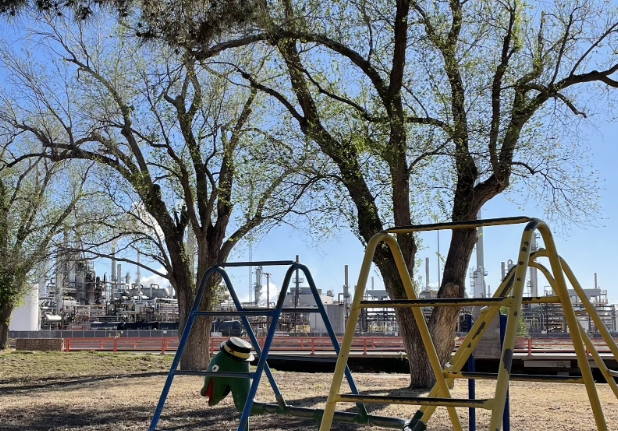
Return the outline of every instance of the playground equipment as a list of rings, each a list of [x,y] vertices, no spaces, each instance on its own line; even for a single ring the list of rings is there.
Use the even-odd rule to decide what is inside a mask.
[[[206,371],[213,374],[205,377],[204,385],[200,392],[201,395],[208,397],[208,405],[212,406],[217,404],[226,397],[228,393],[232,393],[234,404],[238,411],[242,411],[247,401],[250,388],[249,378],[234,378],[230,379],[221,375],[225,373],[249,373],[249,364],[255,358],[251,353],[251,344],[237,337],[232,337],[221,344],[221,350],[211,360]]]
[[[237,430],[248,430],[250,414],[279,414],[321,420],[320,431],[330,431],[333,421],[373,425],[410,431],[423,431],[437,406],[446,406],[454,431],[462,429],[455,407],[483,408],[492,411],[490,429],[500,431],[510,380],[584,384],[588,395],[598,430],[606,431],[607,427],[591,372],[586,348],[618,399],[618,386],[614,380],[618,372],[608,369],[575,315],[566,286],[567,279],[613,355],[618,359],[618,348],[567,264],[557,254],[550,230],[541,220],[525,217],[518,217],[425,225],[394,227],[375,235],[368,243],[342,345],[338,343],[310,272],[304,265],[291,261],[226,263],[209,268],[202,278],[175,356],[148,431],[155,431],[175,374],[207,376],[202,395],[208,395],[213,404],[230,388],[237,409],[242,412]],[[443,229],[464,229],[526,223],[519,250],[517,265],[511,269],[492,298],[454,298],[416,299],[403,257],[392,234],[400,234]],[[427,397],[389,397],[359,394],[347,364],[355,328],[362,308],[411,307],[437,382]],[[285,401],[267,364],[267,360],[279,317],[286,312],[319,312],[323,318],[328,334],[338,358],[325,410],[291,406]],[[516,334],[522,303],[557,303],[562,305],[582,376],[517,375],[510,372]],[[247,362],[239,361],[233,371],[220,371],[218,361],[212,362],[206,371],[181,371],[177,368],[195,318],[208,315],[240,315],[258,359],[256,372],[249,372]],[[442,369],[420,306],[485,306],[447,367]],[[289,265],[275,309],[242,308],[224,267],[254,266]],[[408,298],[383,301],[362,301],[371,264],[376,247],[384,241],[391,250]],[[489,325],[501,307],[508,308],[506,327],[503,338],[500,366],[498,374],[461,371]],[[208,278],[215,273],[220,273],[238,310],[230,312],[198,311]],[[448,388],[455,379],[497,379],[495,395],[490,399],[452,399]],[[316,301],[317,308],[282,308],[293,271],[303,271]],[[364,402],[408,404],[421,406],[410,421],[399,418],[371,415],[367,413]],[[523,297],[525,277],[529,265],[544,273],[556,296]],[[258,342],[247,318],[252,315],[270,316],[271,322],[262,348]],[[266,403],[254,401],[262,373],[266,373],[277,403]],[[535,229],[540,232],[547,248],[531,252],[530,245]],[[342,402],[355,402],[359,412],[335,411],[336,404]],[[238,347],[242,355],[251,355],[248,345],[237,339],[228,348]],[[352,394],[339,394],[344,374],[351,389]],[[536,260],[540,258],[549,258],[551,271]],[[220,378],[243,380],[243,384],[233,384]],[[210,376],[217,379],[209,390]],[[253,380],[247,392],[248,378]]]
[[[461,431],[462,427],[455,407],[483,408],[491,411],[490,430],[500,430],[509,387],[509,380],[580,383],[585,385],[598,431],[607,431],[607,427],[589,364],[586,348],[618,399],[618,386],[614,380],[618,372],[608,369],[576,317],[566,285],[567,278],[590,317],[598,327],[602,337],[614,356],[618,359],[618,348],[567,264],[557,253],[550,229],[542,220],[526,217],[515,217],[423,225],[394,227],[376,235],[368,242],[364,258],[322,421],[319,431],[327,431],[331,429],[337,403],[343,402],[421,405],[420,409],[404,427],[406,431],[423,431],[437,406],[446,406],[454,431]],[[454,298],[420,299],[416,297],[404,259],[393,234],[400,235],[423,231],[451,229],[467,229],[485,226],[508,225],[526,223],[519,248],[517,263],[509,272],[492,298]],[[427,397],[402,397],[350,394],[340,394],[340,388],[361,308],[411,307],[437,383]],[[548,376],[511,374],[512,357],[522,303],[558,303],[562,305],[582,376]],[[421,308],[432,306],[484,306],[479,317],[446,368],[442,368]],[[366,283],[376,248],[383,241],[390,248],[407,295],[407,299],[376,301],[363,300]],[[501,307],[508,307],[507,320],[498,374],[469,372],[461,371],[480,340],[486,328],[499,311]],[[497,381],[494,397],[490,399],[452,399],[449,388],[455,379],[491,379]],[[552,288],[555,296],[535,297],[523,297],[526,272],[529,266],[537,268],[544,274]],[[538,229],[547,248],[534,252],[530,250],[531,238]],[[549,258],[551,271],[536,260],[542,257]]]
[[[201,280],[175,355],[158,403],[150,423],[149,431],[155,431],[167,397],[175,375],[199,375],[207,378],[201,393],[209,396],[209,402],[216,403],[223,397],[228,385],[233,394],[235,407],[242,411],[237,431],[248,430],[250,414],[276,414],[321,420],[324,410],[292,406],[287,403],[280,391],[267,363],[267,359],[279,318],[282,313],[320,313],[335,351],[339,355],[339,344],[309,269],[302,264],[292,261],[266,261],[264,262],[248,262],[222,263],[207,270]],[[248,363],[243,361],[231,362],[222,357],[213,360],[206,371],[193,371],[177,370],[186,343],[195,318],[202,316],[240,316],[252,345],[258,357],[256,372],[249,372]],[[224,267],[270,266],[289,264],[275,308],[243,308]],[[215,273],[219,274],[227,286],[237,311],[198,311],[209,278]],[[283,308],[284,301],[293,273],[298,270],[303,271],[318,308]],[[337,412],[331,416],[331,421],[376,425],[390,428],[403,429],[405,419],[373,415],[368,414],[362,402],[357,402],[358,413]],[[271,320],[263,346],[260,346],[247,318],[256,315],[268,316]],[[276,403],[267,403],[254,401],[262,373],[265,372],[276,399]],[[239,339],[232,340],[223,347],[224,351],[237,349],[235,356],[251,355],[248,344]],[[349,385],[353,394],[359,394],[347,364],[342,364],[342,375],[346,376]],[[235,379],[239,382],[226,382],[220,378]],[[320,358],[306,357],[306,360],[319,361]],[[252,379],[251,384],[247,391],[248,379]],[[219,368],[225,366],[228,371]],[[221,352],[216,355],[226,354]]]

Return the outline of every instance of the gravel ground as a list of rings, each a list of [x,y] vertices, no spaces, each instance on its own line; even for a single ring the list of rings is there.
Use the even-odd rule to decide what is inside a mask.
[[[100,380],[85,379],[81,372],[78,380],[51,378],[35,375],[7,384],[0,383],[0,431],[52,430],[146,430],[164,383],[165,375],[150,375],[145,377],[107,376]],[[511,430],[591,430],[596,429],[583,385],[511,382]],[[223,431],[236,429],[238,416],[229,397],[216,407],[207,407],[205,398],[198,396],[203,380],[192,376],[177,376],[174,381],[159,425],[159,429],[182,430],[212,430]],[[278,385],[290,404],[307,407],[323,407],[330,384],[331,374],[274,372]],[[362,392],[383,395],[423,395],[424,393],[405,389],[407,381],[406,375],[386,374],[355,374],[357,385]],[[281,416],[267,415],[251,418],[251,430],[317,430],[317,424],[311,420],[300,420]],[[609,428],[618,431],[618,401],[605,383],[597,385]],[[417,408],[410,406],[382,405],[369,405],[367,409],[376,414],[409,418]],[[445,409],[439,407],[428,426],[429,430],[451,430]],[[477,381],[477,398],[492,397],[494,385],[488,381]],[[264,379],[258,392],[258,401],[274,402],[272,390]],[[488,412],[478,410],[477,415],[478,429],[487,429],[489,417]],[[467,397],[467,385],[465,381],[459,381],[453,391],[453,397]],[[371,428],[361,426],[334,424],[333,430],[367,430]],[[458,409],[463,425],[467,429],[467,409]],[[87,361],[88,358],[66,355],[73,360]],[[353,411],[353,405],[340,404],[340,408]],[[35,354],[22,362],[36,361]]]

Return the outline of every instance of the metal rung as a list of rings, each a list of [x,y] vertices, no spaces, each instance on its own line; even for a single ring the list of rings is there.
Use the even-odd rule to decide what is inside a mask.
[[[217,266],[224,267],[231,267],[254,266],[280,266],[291,265],[297,263],[297,262],[289,260],[282,261],[265,261],[243,262],[225,262],[217,264]]]
[[[375,301],[360,301],[360,308],[379,308],[402,307],[414,307],[437,306],[464,306],[487,305],[502,305],[509,306],[512,301],[512,297],[497,297],[493,298],[448,298],[426,299],[389,300]]]
[[[614,370],[608,369],[609,374],[613,377],[618,377],[618,371]]]
[[[192,314],[195,316],[272,316],[274,309],[267,309],[263,310],[247,310],[225,311],[198,311]]]
[[[286,307],[281,309],[281,313],[320,313],[320,310],[318,308],[308,307],[300,308]],[[263,311],[266,309],[262,308],[246,307],[248,308],[243,308],[244,311]],[[267,309],[265,310],[270,310],[271,313],[274,309],[270,308],[272,309]]]
[[[210,376],[224,377],[235,378],[255,378],[256,373],[249,372],[251,373],[241,372],[224,372],[202,371],[180,370],[175,370],[173,375],[187,375]]]
[[[584,383],[583,377],[579,376],[542,375],[526,374],[511,374],[509,378],[512,381],[533,381],[542,382],[565,383]],[[443,375],[447,378],[468,379],[491,380],[497,380],[498,373],[472,372],[451,372],[445,371]]]
[[[299,312],[306,313],[320,313],[320,310],[317,308],[308,308],[310,307],[302,308],[293,308],[289,307],[287,308],[282,308],[281,311],[283,313]]]
[[[493,407],[493,399],[464,399],[442,398],[414,397],[403,397],[381,396],[367,395],[345,394],[339,394],[337,401],[342,402],[357,402],[374,403],[397,404],[422,405],[433,406],[460,407],[465,407],[482,408],[491,410]]]
[[[267,357],[269,361],[272,360],[298,361],[313,362],[317,362],[336,363],[338,357],[334,356],[330,357],[318,356],[296,355],[291,355],[271,354],[269,353]],[[259,357],[259,354],[255,354],[256,357]]]
[[[554,303],[559,303],[561,302],[559,297],[557,296],[543,296],[539,297],[523,297],[522,300],[523,303],[530,304],[535,303],[533,304]]]
[[[455,229],[474,228],[484,226],[507,225],[525,223],[536,219],[523,216],[521,217],[512,217],[476,220],[472,221],[458,221],[432,224],[418,225],[397,226],[389,228],[383,231],[389,233],[407,233],[421,231]]]

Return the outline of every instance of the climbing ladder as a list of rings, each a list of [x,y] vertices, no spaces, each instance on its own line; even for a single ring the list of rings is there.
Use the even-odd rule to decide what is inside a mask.
[[[558,255],[550,230],[543,221],[527,217],[516,217],[423,225],[394,227],[376,235],[368,242],[346,329],[333,378],[320,430],[330,431],[337,403],[344,402],[421,405],[419,409],[405,427],[405,431],[420,431],[426,429],[427,422],[438,406],[446,406],[454,431],[463,430],[455,407],[483,408],[491,411],[490,430],[500,430],[510,380],[579,383],[585,385],[598,430],[606,431],[607,428],[586,352],[586,347],[618,399],[618,386],[612,377],[618,377],[618,372],[608,369],[576,317],[566,285],[568,279],[590,317],[596,324],[615,358],[618,358],[618,348],[568,266]],[[511,269],[492,298],[454,298],[420,299],[416,297],[404,259],[395,239],[391,234],[410,234],[414,232],[450,229],[467,229],[485,226],[520,224],[526,223],[519,249],[517,265]],[[343,372],[346,366],[356,325],[362,308],[411,307],[437,383],[427,397],[402,397],[349,394],[340,394]],[[543,376],[510,374],[513,352],[522,303],[558,303],[562,306],[574,347],[582,376]],[[484,306],[479,317],[446,368],[442,368],[421,308],[437,306]],[[376,248],[382,241],[387,244],[393,256],[408,299],[379,301],[362,300],[370,268]],[[461,371],[491,321],[501,308],[508,307],[507,322],[498,374],[466,372]],[[453,399],[448,388],[457,378],[470,379],[490,379],[497,380],[494,397],[490,399]],[[523,297],[526,272],[529,265],[542,271],[553,288],[555,296],[535,297]],[[530,251],[532,236],[537,229],[540,233],[547,248],[534,252]],[[541,257],[548,257],[552,272],[535,260]]]
[[[248,430],[248,421],[252,408],[262,413],[272,413],[303,417],[311,417],[320,420],[324,410],[298,407],[288,405],[278,387],[267,362],[269,351],[281,313],[320,313],[336,353],[339,354],[339,344],[309,269],[305,265],[292,261],[265,261],[261,262],[246,262],[224,263],[209,268],[202,277],[173,361],[148,430],[155,431],[167,397],[175,375],[192,375],[237,378],[251,378],[252,382],[247,401],[242,412],[237,431]],[[195,318],[203,316],[234,316],[240,317],[258,358],[256,371],[247,373],[231,373],[179,370],[177,369]],[[289,264],[275,308],[243,308],[227,273],[224,268],[229,267],[268,266],[287,266]],[[219,274],[225,282],[237,311],[198,311],[209,278],[215,274]],[[293,273],[298,270],[303,271],[318,308],[283,308],[284,301]],[[358,413],[340,412],[333,419],[343,422],[366,423],[401,429],[404,423],[402,419],[368,415],[362,402],[357,402]],[[248,320],[248,316],[268,316],[271,320],[263,346],[260,346]],[[276,398],[277,404],[254,402],[261,376],[265,372]],[[346,377],[352,393],[359,394],[348,366],[344,364],[342,372]],[[319,358],[304,358],[308,360],[319,360]]]

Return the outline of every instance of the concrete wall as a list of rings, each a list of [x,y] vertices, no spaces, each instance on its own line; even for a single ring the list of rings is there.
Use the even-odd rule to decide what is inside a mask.
[[[62,351],[63,345],[63,339],[59,338],[26,338],[22,339],[16,339],[16,349],[19,350],[44,351]]]
[[[121,337],[178,337],[178,330],[127,330],[123,331],[113,330],[78,330],[74,331],[70,330],[42,330],[40,331],[9,331],[9,338],[19,339],[24,338],[100,338],[114,337],[118,335]]]

